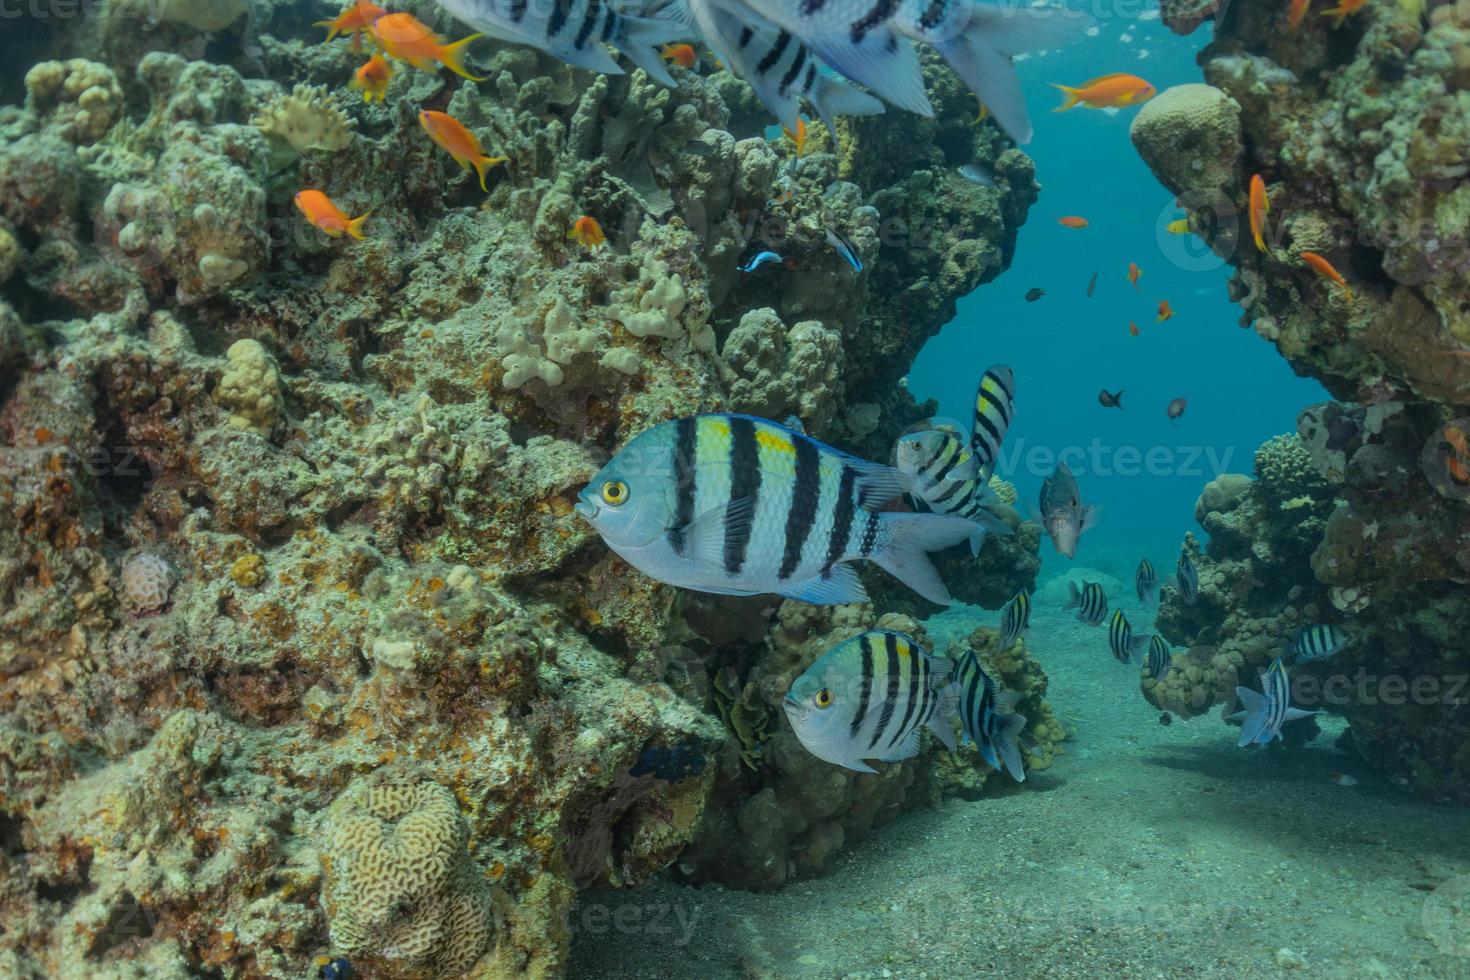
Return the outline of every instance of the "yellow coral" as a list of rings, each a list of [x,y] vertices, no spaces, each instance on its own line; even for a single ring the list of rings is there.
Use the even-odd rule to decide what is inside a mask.
[[[335,152],[344,149],[351,144],[354,134],[352,129],[353,121],[342,112],[334,97],[325,87],[298,84],[289,96],[280,97],[260,111],[251,122],[278,145],[282,144],[297,156],[316,150]]]
[[[265,436],[271,432],[280,414],[282,404],[277,367],[260,343],[252,339],[243,339],[232,345],[227,352],[228,365],[216,394],[216,400],[231,410],[230,425],[235,428],[248,429]]]
[[[235,583],[246,588],[254,588],[263,582],[265,577],[265,562],[263,557],[257,554],[252,553],[241,556],[233,563],[230,572],[230,576]]]

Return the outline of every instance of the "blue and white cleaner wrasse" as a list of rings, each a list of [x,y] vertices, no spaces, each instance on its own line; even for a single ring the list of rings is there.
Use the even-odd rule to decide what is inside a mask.
[[[1262,675],[1262,693],[1239,685],[1235,691],[1243,709],[1229,716],[1229,720],[1242,721],[1242,731],[1237,745],[1243,747],[1253,744],[1267,744],[1281,736],[1281,728],[1284,722],[1307,717],[1318,713],[1290,707],[1290,682],[1284,663],[1278,657]]]
[[[1109,628],[1109,644],[1114,657],[1122,663],[1131,664],[1139,662],[1149,641],[1143,637],[1134,637],[1131,625],[1120,608],[1114,612]]]
[[[1157,573],[1149,559],[1143,558],[1140,562],[1135,577],[1135,587],[1139,601],[1146,603],[1156,596],[1159,583]]]
[[[1003,130],[1022,144],[1030,141],[1032,129],[1012,58],[1027,51],[1061,46],[1082,34],[1094,21],[1089,16],[1050,6],[990,6],[966,0],[715,0],[739,17],[747,9],[791,33],[836,71],[891,104],[927,116],[933,116],[917,54],[909,39],[931,45],[983,103]]]
[[[959,711],[965,739],[976,743],[985,762],[996,770],[1004,769],[1017,781],[1024,781],[1025,777],[1019,745],[1020,735],[1026,723],[1025,717],[1013,711],[1014,699],[1012,694],[1001,689],[984,670],[973,650],[966,650],[956,661],[955,676],[960,692]]]
[[[636,568],[662,582],[699,591],[734,595],[775,594],[815,604],[859,603],[868,599],[852,561],[871,560],[933,603],[948,604],[951,597],[927,555],[967,539],[976,526],[966,518],[878,510],[907,490],[909,481],[893,468],[861,460],[769,420],[735,414],[708,414],[661,423],[635,437],[604,466],[581,493],[576,509],[601,535],[608,546]]]
[[[1299,663],[1325,659],[1334,656],[1351,642],[1351,636],[1347,631],[1335,625],[1312,625],[1298,632],[1288,647],[1288,653]]]
[[[1029,593],[1022,591],[1012,598],[1002,609],[1001,626],[1001,650],[1005,651],[1013,647],[1020,637],[1028,629],[1031,610],[1031,599]]]
[[[605,46],[614,47],[657,82],[673,88],[676,84],[659,54],[660,45],[692,37],[695,32],[688,16],[651,18],[621,12],[624,8],[611,0],[557,0],[543,3],[532,0],[436,0],[439,6],[458,20],[491,37],[534,47],[569,64],[605,74],[624,74]]]
[[[1145,666],[1148,676],[1156,680],[1161,680],[1170,671],[1172,664],[1172,651],[1166,639],[1158,634],[1154,634],[1150,641]]]
[[[927,654],[911,637],[897,631],[875,630],[850,638],[823,654],[793,682],[782,704],[799,742],[817,758],[862,773],[876,772],[864,759],[898,762],[912,757],[919,751],[919,731],[927,725],[949,750],[957,748],[953,726],[959,697],[950,680],[953,662]]]
[[[1100,625],[1107,613],[1108,603],[1106,594],[1102,586],[1096,583],[1085,583],[1080,590],[1075,582],[1069,582],[1070,599],[1063,610],[1076,609],[1078,621],[1093,626]]]

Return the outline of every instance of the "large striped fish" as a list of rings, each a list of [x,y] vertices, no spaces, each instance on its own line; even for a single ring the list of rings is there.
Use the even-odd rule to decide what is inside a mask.
[[[1018,741],[1026,722],[1024,715],[1013,712],[1014,700],[1011,694],[1000,689],[984,670],[973,650],[966,650],[956,662],[955,675],[960,691],[959,711],[965,738],[975,743],[987,764],[998,771],[1003,767],[1016,781],[1024,781],[1025,777]]]
[[[823,654],[793,683],[782,704],[800,743],[817,758],[858,772],[875,773],[864,759],[899,762],[918,753],[920,729],[927,725],[949,750],[956,748],[953,723],[958,698],[954,686],[949,683],[954,663],[928,654],[908,635],[893,630],[875,630],[850,638]]]
[[[986,484],[994,473],[1000,448],[1012,419],[1014,408],[1014,375],[1012,369],[1004,365],[993,365],[984,372],[977,386],[971,432],[971,448],[983,479]]]
[[[1338,626],[1328,624],[1310,626],[1298,632],[1288,646],[1288,653],[1299,663],[1330,658],[1346,647],[1351,640],[1350,634]]]
[[[617,49],[655,80],[670,87],[676,85],[659,55],[658,45],[695,35],[687,16],[644,17],[622,12],[615,0],[435,0],[440,7],[464,23],[489,36],[534,47],[572,65],[610,75],[623,74],[623,70],[608,52],[605,45]]]
[[[976,525],[970,540],[972,554],[978,555],[988,534],[995,533],[1005,536],[1013,534],[1013,529],[990,509],[996,502],[996,495],[980,477],[973,454],[965,447],[963,437],[950,429],[927,429],[901,436],[895,448],[898,471],[912,478],[911,493],[917,502],[933,513],[957,515],[971,521]]]
[[[1239,685],[1235,690],[1243,709],[1229,716],[1229,720],[1242,721],[1242,731],[1237,745],[1243,747],[1252,744],[1267,744],[1281,735],[1281,727],[1286,722],[1314,715],[1317,711],[1306,711],[1290,707],[1290,681],[1282,659],[1276,658],[1262,676],[1262,693]]]
[[[858,459],[769,420],[734,414],[710,414],[667,421],[639,434],[605,465],[582,492],[576,510],[595,527],[609,546],[637,569],[663,582],[700,591],[739,595],[772,593],[816,604],[862,603],[868,599],[852,561],[873,561],[930,601],[946,605],[951,598],[927,554],[968,539],[975,526],[963,517],[879,511],[907,489],[908,480],[895,469]]]

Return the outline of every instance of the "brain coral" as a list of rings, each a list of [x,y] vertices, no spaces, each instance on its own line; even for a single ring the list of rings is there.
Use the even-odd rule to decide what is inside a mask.
[[[157,612],[168,604],[170,592],[175,582],[174,571],[166,561],[155,555],[144,553],[135,555],[123,564],[120,575],[122,595],[127,605],[134,613],[141,614]]]
[[[1140,154],[1162,183],[1179,195],[1218,196],[1224,188],[1237,186],[1236,174],[1242,150],[1239,104],[1224,92],[1210,85],[1194,83],[1170,87],[1142,106],[1131,127],[1131,137]]]
[[[354,958],[373,962],[384,976],[461,975],[487,951],[494,931],[489,891],[466,849],[468,829],[452,792],[437,783],[400,769],[384,769],[355,781],[334,801],[328,812],[324,868],[327,878],[325,892],[333,944]]]

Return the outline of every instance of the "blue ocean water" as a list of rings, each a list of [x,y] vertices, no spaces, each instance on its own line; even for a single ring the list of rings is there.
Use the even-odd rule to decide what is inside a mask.
[[[1052,111],[1062,100],[1049,81],[1072,85],[1114,71],[1140,74],[1159,90],[1200,79],[1195,54],[1209,40],[1210,28],[1179,38],[1161,24],[1155,7],[1137,17],[1105,16],[1096,32],[1061,52],[1025,59],[1018,66],[1037,135],[1026,151],[1035,159],[1041,195],[1021,230],[1012,268],[961,301],[956,319],[924,347],[908,378],[916,399],[937,398],[942,415],[967,421],[978,375],[991,363],[1007,363],[1016,371],[1016,412],[998,472],[1018,486],[1023,508],[1034,507],[1041,483],[1063,451],[1087,502],[1102,505],[1100,524],[1085,536],[1076,562],[1130,575],[1140,555],[1169,559],[1187,530],[1197,531],[1192,509],[1201,487],[1220,472],[1250,472],[1254,448],[1273,435],[1294,430],[1299,409],[1329,396],[1316,381],[1295,376],[1271,344],[1238,325],[1240,310],[1227,297],[1228,267],[1195,237],[1170,235],[1164,225],[1184,213],[1141,161],[1128,135],[1136,109]],[[1072,565],[1043,541],[1043,579]],[[1100,406],[1098,393],[1124,391],[1121,411]],[[1184,417],[1171,423],[1165,409],[1176,396],[1188,400]],[[1062,226],[1059,217],[1083,216],[1090,224],[1080,231]],[[1159,301],[1168,299],[1175,316],[1156,324]],[[1142,270],[1136,291],[1126,278],[1130,261]],[[1046,292],[1036,303],[1023,298],[1035,286]],[[1098,281],[1091,299],[1085,291],[1094,271]]]

